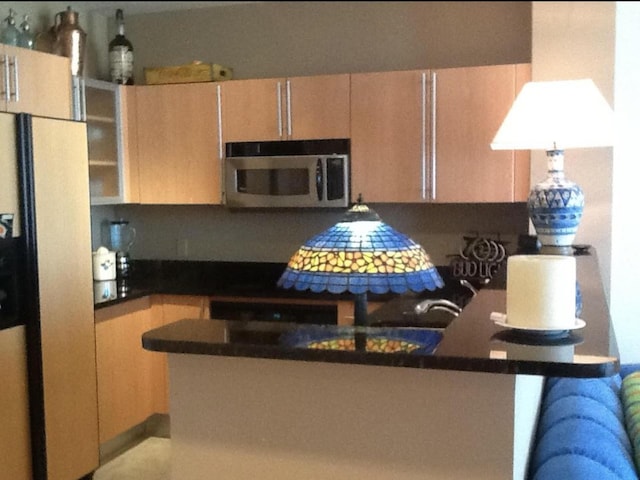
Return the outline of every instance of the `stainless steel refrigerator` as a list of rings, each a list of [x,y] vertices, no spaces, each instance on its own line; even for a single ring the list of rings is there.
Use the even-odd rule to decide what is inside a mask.
[[[14,214],[12,238],[0,238],[0,252],[9,251],[15,260],[5,261],[13,269],[16,288],[4,288],[5,316],[0,315],[0,358],[7,367],[0,375],[0,385],[11,385],[7,392],[0,393],[0,477],[15,480],[75,480],[90,476],[99,464],[97,401],[91,255],[90,209],[86,123],[17,114],[0,113],[0,214]],[[13,469],[8,477],[5,465]]]

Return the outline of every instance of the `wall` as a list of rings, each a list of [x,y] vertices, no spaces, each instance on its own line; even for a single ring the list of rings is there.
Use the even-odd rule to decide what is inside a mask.
[[[126,31],[135,48],[136,83],[143,83],[142,67],[183,64],[195,60],[217,63],[234,68],[234,78],[252,78],[492,64],[530,62],[531,35],[530,2],[262,2],[166,13],[128,15],[125,7]],[[141,232],[132,252],[133,258],[171,258],[286,261],[300,243],[335,222],[343,212],[232,212],[216,207],[154,207],[126,206],[113,211],[102,207],[93,209],[95,223],[119,216],[129,219]],[[527,231],[526,213],[522,204],[481,206],[453,205],[373,206],[387,223],[409,235],[424,246],[438,264],[449,262],[446,255],[457,252],[463,235],[475,232],[502,235],[514,249],[516,235]],[[101,239],[94,234],[94,247]]]
[[[637,25],[640,20],[640,2],[534,2],[532,15],[533,27],[532,61],[534,80],[592,77],[615,110],[617,126],[617,137],[613,148],[584,149],[567,153],[567,172],[585,190],[586,204],[584,217],[576,241],[596,245],[605,290],[608,294],[611,315],[622,362],[640,362],[637,340],[640,336],[640,306],[632,300],[637,293],[637,273],[640,269],[640,261],[633,250],[640,233],[637,222],[630,221],[630,205],[634,205],[636,200],[635,190],[637,181],[637,133],[640,127],[637,114],[640,102],[637,86],[640,79],[640,66],[636,47],[640,41]],[[541,163],[533,160],[532,172],[540,168]]]
[[[607,100],[613,107],[615,23],[615,2],[533,2],[532,72],[534,81],[586,78],[592,78]],[[613,148],[569,149],[565,153],[565,169],[567,177],[581,186],[585,195],[585,209],[575,242],[594,245],[598,254],[605,291],[609,294],[611,251],[611,209]],[[531,182],[536,183],[546,176],[546,161],[544,152],[532,152]]]
[[[135,258],[175,259],[286,262],[302,243],[340,220],[344,213],[343,209],[316,211],[311,209],[270,212],[228,210],[222,207],[194,206],[132,206],[117,208],[115,214],[129,220],[139,233],[131,254]],[[446,255],[458,253],[463,241],[462,235],[481,233],[496,238],[499,234],[509,250],[516,248],[517,232],[527,231],[527,216],[524,204],[509,205],[489,204],[470,207],[466,205],[408,205],[370,204],[388,225],[408,235],[426,249],[438,266],[448,264],[450,260]]]
[[[640,350],[637,343],[640,338],[640,304],[633,300],[638,294],[638,284],[637,275],[640,270],[640,258],[634,250],[640,236],[640,225],[635,219],[635,206],[637,202],[638,161],[637,138],[640,127],[640,94],[638,90],[640,83],[640,57],[636,48],[640,43],[640,2],[616,2],[616,35],[615,58],[615,107],[618,134],[613,159],[611,282],[610,306],[622,359],[627,362],[640,362]]]
[[[233,68],[235,78],[254,78],[406,69],[525,62],[530,60],[531,23],[529,2],[261,2],[176,12],[126,16],[127,34],[134,46],[136,81],[143,84],[142,67],[184,64],[196,60],[221,64]]]

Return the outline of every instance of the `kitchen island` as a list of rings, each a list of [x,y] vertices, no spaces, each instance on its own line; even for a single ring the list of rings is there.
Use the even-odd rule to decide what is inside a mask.
[[[355,350],[313,348],[332,345],[310,327],[293,324],[186,319],[145,333],[142,340],[145,349],[169,353],[172,454],[173,478],[208,479],[212,474],[227,479],[337,478],[398,479],[525,478],[530,448],[537,419],[539,401],[545,376],[597,377],[614,375],[619,369],[618,356],[594,255],[578,256],[578,277],[582,295],[584,328],[547,336],[508,330],[489,321],[490,312],[505,312],[505,290],[484,288],[446,329],[427,331],[443,335],[434,350],[429,348],[430,337],[412,336],[416,330],[401,327],[388,329],[365,327],[348,330],[334,326],[334,336],[351,336]],[[382,338],[406,341],[393,354],[367,350],[370,341]],[[365,337],[358,346],[357,336]]]

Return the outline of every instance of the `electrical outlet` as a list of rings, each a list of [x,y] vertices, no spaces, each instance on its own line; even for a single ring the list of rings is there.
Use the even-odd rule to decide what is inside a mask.
[[[177,254],[179,258],[188,258],[189,256],[189,242],[187,238],[179,238],[177,241]]]

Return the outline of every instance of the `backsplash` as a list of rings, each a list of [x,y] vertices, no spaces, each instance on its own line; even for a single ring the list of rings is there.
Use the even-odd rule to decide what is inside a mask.
[[[286,262],[302,243],[340,220],[346,210],[336,209],[318,211],[314,209],[270,210],[232,210],[216,206],[121,205],[92,207],[93,250],[105,241],[101,235],[101,224],[119,218],[127,219],[137,230],[136,242],[130,253],[134,259],[280,262]],[[452,256],[458,253],[466,234],[478,234],[498,237],[509,247],[515,249],[518,234],[527,234],[529,226],[525,203],[509,204],[370,204],[383,221],[422,245],[436,265],[448,265]]]

